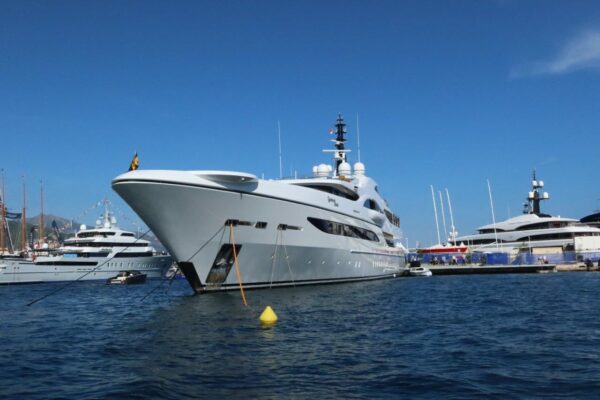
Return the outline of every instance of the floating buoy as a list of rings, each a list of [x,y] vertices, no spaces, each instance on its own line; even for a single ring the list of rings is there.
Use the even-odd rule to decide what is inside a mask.
[[[270,306],[267,306],[263,312],[260,316],[260,320],[263,325],[271,325],[277,322],[277,316],[273,310]]]

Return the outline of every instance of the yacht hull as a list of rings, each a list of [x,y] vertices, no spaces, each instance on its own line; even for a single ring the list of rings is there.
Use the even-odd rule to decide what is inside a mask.
[[[115,276],[118,272],[126,270],[136,270],[146,274],[148,278],[158,278],[162,277],[173,261],[170,256],[153,256],[151,257],[137,257],[133,258],[121,257],[107,261],[107,258],[88,257],[82,262],[68,261],[58,257],[39,258],[35,261],[19,259],[0,259],[0,284],[18,284],[51,282],[100,280],[104,281]]]
[[[382,231],[375,225],[351,215],[352,210],[341,209],[336,211],[311,204],[312,200],[301,196],[277,197],[277,189],[286,185],[268,181],[239,184],[213,184],[209,182],[191,184],[145,179],[136,180],[130,175],[129,180],[124,176],[113,181],[113,188],[148,225],[178,263],[195,292],[238,289],[240,283],[236,269],[245,288],[257,288],[378,279],[397,276],[404,267],[404,251],[387,246],[383,240],[376,242],[326,233],[318,229],[309,222],[309,217],[351,225],[376,232],[383,239]],[[290,188],[291,192],[312,194],[315,190],[303,188]],[[327,194],[316,192],[320,197]],[[320,204],[329,204],[326,200]]]

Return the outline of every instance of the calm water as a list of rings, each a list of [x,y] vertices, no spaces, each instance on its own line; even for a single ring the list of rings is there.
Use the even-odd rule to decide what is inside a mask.
[[[407,278],[358,284],[347,284],[299,289],[254,291],[247,293],[251,308],[242,307],[239,293],[193,296],[185,280],[162,286],[142,302],[142,298],[159,283],[126,287],[105,286],[101,283],[78,283],[28,308],[25,304],[56,289],[60,284],[0,287],[0,399],[203,398],[226,397],[243,398],[517,398],[599,398],[600,392],[600,273],[557,273],[549,274]],[[257,315],[269,304],[279,316],[279,323],[271,329],[261,329]]]

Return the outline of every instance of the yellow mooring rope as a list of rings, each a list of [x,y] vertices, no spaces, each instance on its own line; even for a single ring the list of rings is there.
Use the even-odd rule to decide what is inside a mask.
[[[230,223],[230,240],[232,244],[234,259],[234,263],[238,280],[239,285],[242,298],[244,306],[248,306],[243,287],[243,285],[239,268],[236,251],[236,247],[234,237],[234,232],[233,223]]]

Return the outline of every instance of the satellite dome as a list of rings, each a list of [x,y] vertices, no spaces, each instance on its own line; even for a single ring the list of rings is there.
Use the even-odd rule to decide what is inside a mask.
[[[338,170],[338,174],[343,177],[347,177],[351,175],[351,168],[350,164],[346,162],[343,162],[339,165]]]
[[[364,175],[365,173],[365,165],[363,164],[364,163],[358,162],[354,164],[354,170],[356,175]]]
[[[317,168],[317,176],[320,177],[327,177],[329,173],[329,166],[325,164],[320,164]]]

